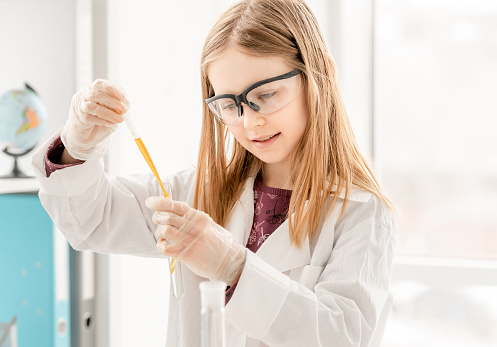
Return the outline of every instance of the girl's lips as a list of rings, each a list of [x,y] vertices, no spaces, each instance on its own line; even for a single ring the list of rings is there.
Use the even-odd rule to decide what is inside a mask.
[[[271,136],[267,136],[261,137],[256,140],[252,140],[252,142],[256,148],[262,149],[268,147],[274,143],[279,137],[279,135],[282,133],[278,133],[276,134]]]

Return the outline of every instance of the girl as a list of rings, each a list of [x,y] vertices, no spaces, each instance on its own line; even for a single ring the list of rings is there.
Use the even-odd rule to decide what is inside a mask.
[[[33,157],[34,166],[42,186],[40,197],[47,211],[75,249],[159,257],[174,257],[183,264],[185,295],[181,300],[170,295],[167,346],[199,346],[200,320],[199,283],[205,279],[225,281],[229,287],[226,296],[227,346],[379,346],[391,303],[388,291],[395,240],[395,229],[389,202],[381,190],[368,163],[360,153],[349,123],[338,88],[335,68],[313,14],[302,0],[245,0],[228,9],[220,18],[207,36],[201,59],[202,96],[204,100],[202,131],[197,169],[181,172],[165,180],[175,201],[160,197],[160,187],[151,174],[128,177],[106,177],[101,158],[106,152],[110,134],[123,119],[129,105],[122,89],[108,81],[98,80],[74,96],[67,124]]]

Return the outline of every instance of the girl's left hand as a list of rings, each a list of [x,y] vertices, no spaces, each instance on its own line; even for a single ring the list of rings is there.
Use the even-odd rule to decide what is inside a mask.
[[[189,207],[186,203],[176,201],[163,197],[151,197],[146,200],[146,206],[157,211],[153,216],[153,222],[158,225],[155,234],[158,250],[165,255],[172,257],[188,266],[194,273],[202,277],[226,282],[228,286],[234,283],[242,273],[246,257],[246,248],[234,241],[231,233],[213,221],[211,217],[203,212]]]

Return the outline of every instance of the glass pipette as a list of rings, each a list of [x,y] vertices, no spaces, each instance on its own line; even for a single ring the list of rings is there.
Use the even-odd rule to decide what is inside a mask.
[[[152,171],[159,183],[164,195],[164,197],[169,198],[169,196],[165,189],[158,173],[150,155],[134,125],[128,112],[124,117],[125,122],[141,153]],[[170,271],[173,272],[173,269]]]
[[[141,153],[147,163],[158,181],[165,197],[169,199],[169,196],[165,189],[155,166],[150,155],[141,138],[132,120],[131,119],[129,111],[124,115],[124,119],[127,126]],[[181,297],[183,292],[182,281],[182,276],[180,264],[178,262],[178,270],[174,272],[176,262],[174,258],[171,258],[170,263],[170,273],[172,278],[173,290],[176,297],[179,298]],[[173,277],[173,272],[177,275]]]

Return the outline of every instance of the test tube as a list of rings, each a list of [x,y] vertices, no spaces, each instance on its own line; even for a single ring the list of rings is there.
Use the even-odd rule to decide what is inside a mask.
[[[226,283],[221,281],[206,281],[199,284],[201,299],[201,347],[226,347],[225,316],[225,295]]]
[[[124,116],[125,122],[142,155],[157,179],[166,198],[169,198],[169,195],[164,187],[162,182],[149,153],[142,140],[131,118],[129,110]],[[174,295],[178,299],[182,298],[184,294],[184,287],[181,264],[179,262],[175,262],[174,258],[169,257],[170,280],[171,280]]]

